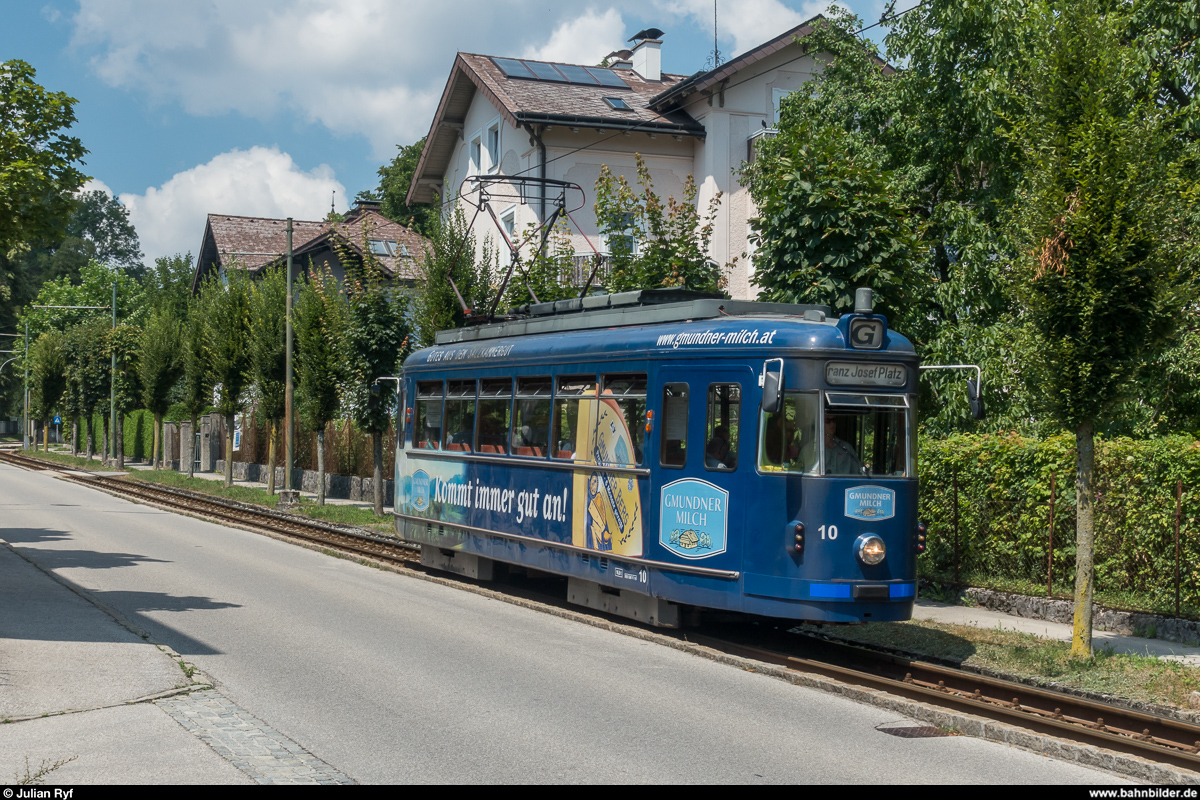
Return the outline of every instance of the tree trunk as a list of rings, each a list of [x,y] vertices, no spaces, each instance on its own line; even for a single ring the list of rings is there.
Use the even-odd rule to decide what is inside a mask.
[[[277,421],[270,419],[269,424],[270,432],[268,462],[269,469],[268,474],[268,492],[273,495],[275,491],[276,442],[277,430]]]
[[[116,464],[118,470],[124,470],[125,455],[124,452],[124,442],[125,414],[119,411],[117,415],[117,426],[116,430],[115,455]]]
[[[1076,658],[1091,658],[1093,654],[1092,643],[1093,596],[1094,586],[1094,423],[1088,419],[1076,430],[1077,452],[1077,532],[1075,600],[1071,657]]]
[[[198,430],[198,416],[194,415],[190,419],[190,424],[189,433],[192,438],[190,451],[192,456],[188,459],[187,470],[188,478],[193,478],[195,463],[198,454],[195,448],[196,435]],[[182,444],[181,446],[181,456],[182,454]]]
[[[318,487],[317,494],[317,503],[322,507],[325,503],[325,468],[324,427],[323,425],[317,434]]]
[[[109,416],[103,414],[102,419],[102,428],[103,438],[101,451],[102,457],[102,463],[108,464],[110,456],[109,452],[110,448],[110,431],[109,433],[110,421]]]
[[[151,467],[156,470],[162,467],[160,456],[161,448],[163,444],[162,436],[163,424],[163,414],[155,412],[154,416],[153,447],[154,451],[151,460]]]
[[[382,452],[383,433],[375,430],[372,434],[373,458],[373,482],[374,512],[377,517],[383,516]]]
[[[49,432],[50,425],[49,418],[46,418],[43,422],[43,452],[48,454]]]
[[[72,418],[72,440],[71,453],[72,457],[77,457],[79,450],[79,421],[78,417]]]
[[[233,482],[232,469],[234,425],[234,415],[230,414],[226,416],[225,445],[225,464],[224,473],[225,479],[223,484],[227,487],[231,487]]]
[[[87,461],[91,461],[95,452],[94,427],[94,419],[87,420],[86,439],[86,450],[85,454]]]

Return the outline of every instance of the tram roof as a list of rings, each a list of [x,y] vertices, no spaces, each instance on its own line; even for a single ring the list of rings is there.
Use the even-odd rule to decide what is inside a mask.
[[[694,356],[761,350],[774,356],[777,350],[798,349],[872,356],[913,357],[915,350],[906,338],[889,330],[882,350],[853,350],[848,342],[846,321],[853,315],[831,317],[828,307],[730,300],[694,292],[656,290],[585,298],[531,306],[529,318],[438,332],[435,346],[412,354],[405,366],[437,365],[451,367],[540,359],[639,357],[652,353]],[[438,357],[433,353],[454,351]],[[689,299],[664,302],[681,297]]]

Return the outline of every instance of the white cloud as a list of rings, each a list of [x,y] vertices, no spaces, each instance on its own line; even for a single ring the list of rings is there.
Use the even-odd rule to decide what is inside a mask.
[[[712,0],[609,0],[605,4],[547,3],[542,0],[457,0],[452,3],[431,3],[426,0],[210,0],[158,0],[80,0],[73,22],[72,52],[88,61],[94,73],[109,85],[143,94],[157,103],[177,104],[187,113],[201,117],[236,113],[268,122],[289,119],[322,126],[341,136],[366,136],[377,159],[391,158],[396,144],[414,141],[427,132],[456,51],[509,55],[516,54],[577,63],[593,63],[620,46],[639,26],[656,25],[676,35],[712,30]],[[723,0],[718,8],[723,51],[733,42],[731,55],[768,40],[826,7],[826,0]],[[704,50],[689,55],[693,70],[704,65]]]
[[[101,180],[95,178],[91,178],[86,181],[77,194],[81,194],[94,191],[102,191],[110,197],[112,197],[113,193],[110,187]]]
[[[540,46],[529,46],[520,57],[538,60],[588,64],[599,63],[607,54],[620,47],[628,35],[624,22],[618,10],[611,8],[602,13],[590,9],[581,16],[563,22],[555,29],[546,43]]]
[[[346,198],[345,189],[326,164],[303,172],[289,155],[276,148],[254,147],[248,150],[234,150],[218,155],[208,162],[175,175],[160,187],[149,187],[144,194],[122,193],[118,199],[128,208],[148,264],[158,257],[191,251],[195,257],[208,213],[299,219],[322,219],[328,210],[333,190],[344,205]]]

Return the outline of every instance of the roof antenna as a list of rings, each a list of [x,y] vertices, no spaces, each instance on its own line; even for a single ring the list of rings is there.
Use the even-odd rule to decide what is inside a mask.
[[[331,190],[331,205],[330,214],[336,214],[335,207],[335,203],[334,199],[336,195],[336,190]]]
[[[722,62],[721,55],[718,46],[718,34],[717,11],[717,0],[713,0],[714,12],[714,47],[710,59],[714,69],[720,66]]]

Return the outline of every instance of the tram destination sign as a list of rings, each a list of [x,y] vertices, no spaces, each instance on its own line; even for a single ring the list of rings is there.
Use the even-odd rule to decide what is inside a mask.
[[[825,370],[827,384],[839,386],[875,386],[895,388],[903,387],[907,381],[907,371],[904,365],[848,362],[827,362]]]

